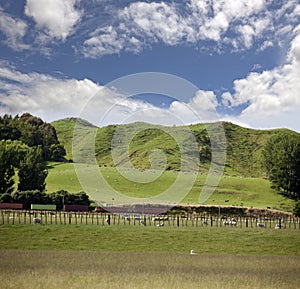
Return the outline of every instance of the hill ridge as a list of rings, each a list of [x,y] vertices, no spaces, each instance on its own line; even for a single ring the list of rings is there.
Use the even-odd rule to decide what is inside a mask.
[[[207,125],[222,124],[226,138],[227,152],[227,159],[225,165],[225,174],[246,176],[251,177],[260,177],[264,176],[264,172],[262,160],[262,152],[265,142],[272,136],[284,130],[297,133],[290,130],[282,128],[264,130],[248,128],[226,121],[211,123],[201,123],[184,126],[162,126],[138,122],[134,123],[109,125],[102,127],[97,127],[85,120],[74,118],[65,118],[51,123],[56,130],[59,141],[65,146],[68,158],[72,158],[72,149],[73,131],[76,123],[80,130],[82,145],[82,149],[84,154],[84,141],[91,133],[95,134],[95,129],[97,129],[95,143],[95,155],[99,166],[107,166],[111,167],[115,166],[111,154],[112,139],[116,131],[130,134],[137,126],[145,127],[132,138],[129,147],[129,153],[130,159],[134,167],[142,169],[150,168],[150,163],[151,151],[158,149],[163,151],[167,161],[164,169],[177,171],[180,170],[181,153],[172,134],[178,136],[183,128],[189,129],[193,134],[197,142],[201,161],[199,171],[206,171],[210,168],[211,148],[210,140],[206,129]],[[182,139],[188,148],[190,139]]]

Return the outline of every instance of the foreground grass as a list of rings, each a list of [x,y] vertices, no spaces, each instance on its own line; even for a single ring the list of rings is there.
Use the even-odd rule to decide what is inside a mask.
[[[211,288],[215,289],[274,288],[282,289],[289,288],[297,288],[300,281],[300,230],[251,229],[210,227],[153,227],[133,226],[57,225],[0,225],[0,252],[1,256],[0,269],[1,288],[35,288],[120,288],[124,289],[171,288]],[[194,249],[198,254],[193,256],[189,254],[190,249]]]
[[[193,255],[174,253],[135,253],[121,252],[35,251],[2,250],[0,268],[1,288],[35,289],[40,288],[120,288],[124,289],[163,288],[211,288],[215,289],[256,288],[276,288],[281,289],[298,287],[300,280],[299,272],[300,268],[300,257],[256,256],[203,255]]]
[[[300,230],[289,230],[285,229],[281,230],[248,228],[249,229],[217,227],[177,227],[113,226],[75,225],[0,225],[0,249],[7,249],[30,250],[69,250],[113,252],[166,252],[187,253],[192,249],[201,254],[228,254],[267,255],[281,255],[300,256]]]

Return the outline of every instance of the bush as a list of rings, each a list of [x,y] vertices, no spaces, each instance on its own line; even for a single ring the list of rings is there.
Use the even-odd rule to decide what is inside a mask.
[[[296,200],[294,211],[295,216],[300,217],[300,200],[298,200],[297,202]]]

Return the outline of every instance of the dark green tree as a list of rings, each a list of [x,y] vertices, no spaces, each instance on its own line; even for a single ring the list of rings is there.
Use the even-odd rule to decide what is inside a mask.
[[[18,123],[19,117],[17,116],[13,118],[11,117],[13,116],[5,115],[2,117],[0,117],[0,140],[16,140],[20,139],[21,135],[21,132],[18,127]]]
[[[65,158],[64,157],[66,154],[65,148],[62,145],[58,144],[52,144],[50,147],[49,154],[50,152],[50,159],[54,161],[61,161]]]
[[[1,140],[0,143],[0,195],[6,193],[10,194],[14,188],[14,181],[15,169],[18,165],[20,160],[25,154],[29,146],[24,145],[19,141],[5,140]]]
[[[298,200],[295,204],[294,210],[294,214],[299,217],[300,217],[300,200]]]
[[[13,201],[13,199],[10,193],[5,193],[1,195],[0,196],[0,203],[12,203]]]
[[[71,199],[70,195],[71,194],[64,190],[61,190],[54,192],[48,195],[51,199],[51,203],[56,205],[57,210],[62,210],[64,205],[67,204],[71,204],[70,199]]]
[[[263,155],[264,163],[269,178],[272,184],[272,187],[276,189],[280,193],[287,197],[296,201],[300,199],[300,138],[299,134],[288,131],[284,131],[275,135],[268,140],[265,147],[263,151]]]
[[[0,141],[0,195],[8,193],[9,195],[13,190],[14,182],[13,177],[15,173],[14,168],[12,164],[12,162],[10,158],[10,153],[8,149],[6,141],[1,140],[3,141]]]
[[[13,202],[18,203],[22,203],[25,210],[26,209],[30,209],[31,204],[47,204],[51,203],[51,199],[50,199],[49,195],[44,192],[42,192],[38,190],[30,190],[26,191],[18,191],[14,192],[11,196],[12,196]]]
[[[47,176],[46,164],[43,159],[42,154],[43,154],[42,149],[39,145],[38,147],[29,148],[24,158],[20,162],[18,170],[19,181],[18,190],[23,191],[33,190],[44,191],[45,189],[45,180]]]
[[[74,204],[81,205],[88,205],[89,207],[90,203],[89,196],[84,192],[80,192],[78,193],[70,195],[73,197],[73,200],[72,200]]]

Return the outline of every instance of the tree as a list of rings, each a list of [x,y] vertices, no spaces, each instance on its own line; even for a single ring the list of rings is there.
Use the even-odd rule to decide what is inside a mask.
[[[1,195],[0,196],[0,203],[12,203],[13,201],[13,199],[10,193],[5,193]]]
[[[283,131],[275,135],[268,140],[265,147],[263,151],[263,155],[264,163],[269,178],[272,184],[272,187],[279,191],[282,194],[287,197],[296,201],[300,199],[300,138],[299,134],[287,131]]]
[[[66,204],[70,204],[70,195],[67,191],[63,190],[59,190],[59,191],[54,192],[48,195],[51,199],[51,203],[56,205],[57,210],[62,210],[64,205]]]
[[[30,190],[26,191],[17,191],[12,194],[12,200],[17,203],[22,203],[25,210],[26,209],[30,209],[32,203],[33,204],[47,204],[51,203],[51,200],[49,196],[44,192],[43,192],[36,190]]]
[[[27,153],[23,160],[20,161],[18,174],[19,180],[18,190],[23,191],[33,190],[44,191],[45,189],[45,180],[47,176],[46,164],[43,159],[42,154],[42,149],[39,145],[38,147],[33,147],[28,149]]]
[[[4,152],[0,151],[0,195],[5,194],[10,194],[13,190],[14,182],[13,177],[15,173],[13,166],[7,163],[5,159],[3,157],[3,153]],[[0,149],[1,151],[1,147]]]
[[[52,144],[49,151],[50,153],[50,159],[54,161],[60,161],[64,159],[64,157],[66,154],[65,148],[62,145],[58,144]]]
[[[15,141],[9,140],[1,140],[0,143],[0,195],[5,194],[9,194],[13,191],[14,187],[14,180],[13,178],[15,174],[15,169],[18,165],[20,160],[24,155],[28,148],[28,146],[24,145],[19,141],[13,140]]]

